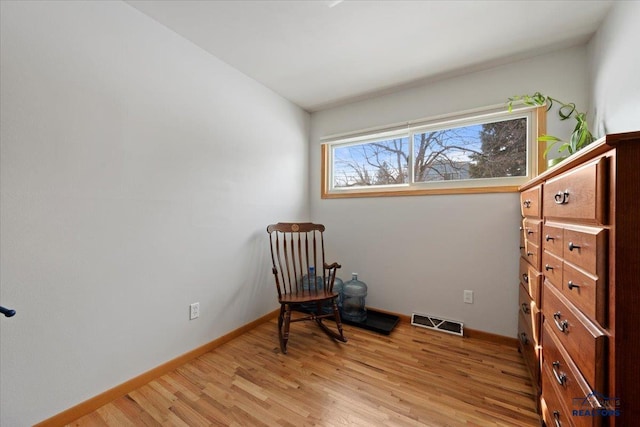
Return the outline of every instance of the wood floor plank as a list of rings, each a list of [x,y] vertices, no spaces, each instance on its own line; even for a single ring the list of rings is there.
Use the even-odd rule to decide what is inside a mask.
[[[73,425],[77,427],[109,427],[109,424],[106,423],[97,411],[91,413],[84,417],[76,421]]]
[[[138,425],[159,426],[382,426],[497,426],[540,426],[531,384],[523,359],[516,349],[507,345],[474,338],[464,338],[419,328],[401,322],[389,337],[346,325],[344,329],[349,341],[345,344],[333,342],[311,322],[296,323],[292,328],[287,356],[279,351],[276,320],[259,326],[69,425],[84,427]]]

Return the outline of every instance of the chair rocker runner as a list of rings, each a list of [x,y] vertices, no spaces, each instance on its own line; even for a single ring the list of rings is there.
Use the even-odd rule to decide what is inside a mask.
[[[273,268],[280,306],[278,321],[278,332],[281,351],[286,354],[289,335],[290,323],[294,322],[312,320],[328,335],[335,340],[346,343],[336,299],[340,295],[333,290],[337,269],[342,267],[337,263],[325,263],[323,233],[325,229],[324,225],[309,223],[278,223],[267,226],[267,231],[269,235]],[[324,319],[335,320],[337,332],[323,323]],[[296,316],[292,317],[292,311],[296,311]],[[316,266],[322,266],[320,271]]]

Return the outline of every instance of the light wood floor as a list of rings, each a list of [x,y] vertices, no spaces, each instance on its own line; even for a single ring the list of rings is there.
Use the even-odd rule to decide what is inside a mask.
[[[229,425],[238,426],[539,426],[531,385],[521,356],[515,348],[472,338],[462,338],[401,323],[388,337],[345,325],[348,344],[334,343],[311,322],[293,323],[287,355],[280,354],[275,320],[263,324],[207,354],[70,424],[76,426],[176,425],[181,426]]]

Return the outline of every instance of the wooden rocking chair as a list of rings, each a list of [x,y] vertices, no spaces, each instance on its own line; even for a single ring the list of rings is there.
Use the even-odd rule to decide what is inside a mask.
[[[278,330],[281,351],[286,354],[290,323],[300,321],[313,320],[328,335],[337,341],[346,342],[336,301],[339,295],[333,291],[337,269],[341,267],[338,263],[327,264],[325,261],[323,235],[325,229],[324,225],[309,223],[280,223],[270,225],[266,228],[269,234],[273,267],[279,302],[281,306],[278,321]],[[337,332],[323,324],[323,320],[330,318],[336,322]],[[303,314],[303,317],[292,317],[292,311]]]

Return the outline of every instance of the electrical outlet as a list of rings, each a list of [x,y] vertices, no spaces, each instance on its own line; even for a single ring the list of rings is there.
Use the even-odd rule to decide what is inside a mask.
[[[190,321],[199,317],[199,302],[194,303],[190,304]]]
[[[473,302],[473,291],[471,290],[465,290],[463,299],[464,303],[472,304]]]

